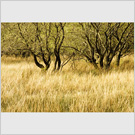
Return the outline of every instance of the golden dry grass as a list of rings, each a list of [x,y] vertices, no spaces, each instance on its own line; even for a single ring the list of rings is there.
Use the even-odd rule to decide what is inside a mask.
[[[94,70],[89,64],[82,61],[76,63],[77,70],[72,70],[69,63],[63,69],[63,71],[55,73],[51,72],[53,67],[52,65],[48,72],[42,71],[34,65],[31,59],[27,59],[27,60],[19,58],[10,58],[3,57],[1,64],[1,111],[4,112],[133,112],[134,110],[134,60],[133,56],[129,56],[129,57],[122,59],[120,68],[118,69],[114,65],[112,70],[108,72],[103,72]]]

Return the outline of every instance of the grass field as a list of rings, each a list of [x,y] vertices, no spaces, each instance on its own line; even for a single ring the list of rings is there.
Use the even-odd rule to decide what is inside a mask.
[[[90,65],[84,61],[76,62],[76,69],[71,69],[70,63],[65,66],[62,71],[58,72],[52,72],[53,64],[47,73],[36,67],[31,57],[27,59],[6,57],[3,56],[1,62],[1,111],[4,112],[133,112],[134,110],[134,57],[130,56],[126,57],[121,60],[121,64],[119,68],[116,68],[112,62],[112,70],[107,72],[103,71],[97,71]]]

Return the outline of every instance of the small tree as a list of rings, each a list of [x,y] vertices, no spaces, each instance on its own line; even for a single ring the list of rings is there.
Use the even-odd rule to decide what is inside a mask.
[[[26,49],[30,51],[34,58],[35,64],[40,68],[46,68],[46,70],[50,67],[51,59],[51,54],[52,54],[49,48],[50,39],[51,29],[51,23],[38,23],[24,24],[24,26],[22,26],[23,24],[18,23],[18,27],[20,35],[24,41],[26,45]],[[42,58],[43,62],[44,62],[45,66],[39,63],[37,59],[37,57],[38,57]],[[29,34],[31,29],[29,28],[32,28],[33,32],[30,36]],[[22,51],[24,49],[23,47]],[[28,26],[29,25],[31,26]],[[24,28],[21,28],[22,27]]]
[[[134,24],[132,23],[124,24],[126,23],[122,24],[119,23],[119,24],[114,34],[113,34],[115,38],[116,38],[118,42],[120,42],[118,49],[118,51],[116,57],[116,65],[119,66],[121,57],[125,57],[124,56],[132,54],[134,51]],[[119,33],[122,33],[123,30],[123,36],[121,40]]]
[[[54,51],[55,59],[54,70],[57,70],[55,69],[59,70],[61,66],[61,62],[60,53],[62,45],[64,41],[65,35],[65,29],[64,28],[66,23],[54,23],[54,32],[53,36],[54,42]]]
[[[92,63],[95,68],[101,68],[105,67],[107,69],[109,68],[112,61],[114,57],[120,53],[120,57],[121,56],[121,52],[125,50],[126,53],[129,49],[130,47],[128,46],[131,46],[129,42],[129,38],[131,42],[132,40],[133,42],[133,24],[131,28],[131,23],[79,23],[75,25],[74,33],[75,37],[72,37],[74,42],[77,42],[73,45],[67,46],[69,47],[80,53],[80,55],[84,56],[90,63]],[[80,24],[80,28],[79,26]]]

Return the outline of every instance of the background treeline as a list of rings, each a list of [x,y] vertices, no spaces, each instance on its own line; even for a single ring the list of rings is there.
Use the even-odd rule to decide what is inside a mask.
[[[119,66],[121,58],[127,55],[134,54],[134,23],[2,23],[1,28],[1,56],[5,55],[10,56],[14,55],[15,56],[28,57],[32,55],[34,59],[35,64],[40,68],[45,68],[46,70],[50,68],[51,61],[54,61],[54,70],[58,70],[63,68],[69,61],[73,61],[83,59],[94,66],[96,69],[101,68],[107,69],[109,68],[114,57],[116,58],[116,65]],[[42,59],[43,63],[39,63]]]

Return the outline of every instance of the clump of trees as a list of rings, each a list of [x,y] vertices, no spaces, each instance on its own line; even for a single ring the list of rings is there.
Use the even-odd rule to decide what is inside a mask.
[[[54,70],[59,70],[69,62],[73,57],[81,58],[85,59],[97,69],[102,68],[108,69],[110,66],[112,61],[116,56],[116,65],[119,66],[120,64],[120,59],[125,56],[134,53],[134,23],[90,23],[92,22],[86,23],[63,23],[58,23],[2,23],[1,28],[1,45],[2,55],[12,55],[26,57],[32,55],[35,63],[37,67],[42,68],[49,69],[53,57],[54,61]],[[43,61],[44,65],[39,62],[39,57]]]

